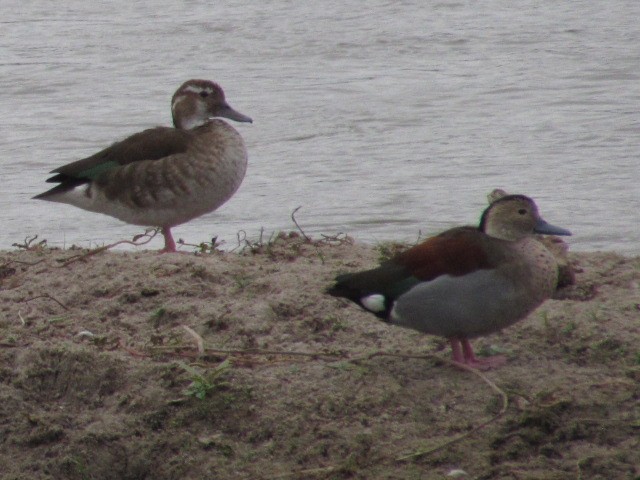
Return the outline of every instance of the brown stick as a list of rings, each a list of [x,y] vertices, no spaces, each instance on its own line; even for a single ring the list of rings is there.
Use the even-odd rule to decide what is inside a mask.
[[[82,260],[122,244],[129,244],[135,246],[140,246],[148,243],[157,235],[160,230],[159,228],[145,230],[144,234],[135,235],[132,240],[123,240],[104,246],[93,249],[83,254],[76,255],[68,259],[61,264],[59,268],[65,267],[77,261]],[[142,238],[142,241],[138,241]]]

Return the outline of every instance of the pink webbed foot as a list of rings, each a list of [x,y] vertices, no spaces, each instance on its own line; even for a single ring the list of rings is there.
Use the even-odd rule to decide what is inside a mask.
[[[163,234],[165,241],[165,247],[158,252],[162,254],[165,253],[172,253],[176,252],[176,245],[173,238],[169,227],[162,227],[161,232]]]
[[[500,355],[479,359],[475,355],[472,347],[468,339],[450,338],[449,340],[452,348],[453,360],[456,363],[481,370],[487,370],[501,366],[506,363],[506,357]]]

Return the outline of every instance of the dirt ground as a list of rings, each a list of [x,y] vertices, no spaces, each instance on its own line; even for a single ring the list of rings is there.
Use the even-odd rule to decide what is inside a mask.
[[[244,245],[243,251],[225,252],[182,247],[188,253],[160,255],[152,251],[106,251],[90,255],[82,249],[58,250],[35,244],[0,253],[0,478],[5,479],[447,479],[640,479],[640,257],[630,258],[611,253],[574,253],[569,256],[576,270],[576,284],[566,288],[523,321],[497,334],[474,341],[477,352],[507,354],[506,366],[480,374],[452,367],[447,341],[387,325],[348,302],[322,294],[336,273],[374,266],[394,245],[365,246],[340,237],[311,241],[294,233]]]

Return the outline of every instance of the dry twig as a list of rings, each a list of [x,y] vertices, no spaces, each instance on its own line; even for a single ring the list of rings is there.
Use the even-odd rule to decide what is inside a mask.
[[[268,356],[295,356],[306,357],[314,359],[323,358],[333,362],[338,358],[344,358],[345,354],[337,352],[336,353],[326,352],[302,352],[296,351],[274,350],[248,349],[244,350],[240,349],[229,349],[203,348],[202,355],[219,355]],[[178,353],[177,350],[187,347],[179,346],[154,346],[149,348],[152,352],[169,354]]]
[[[36,299],[43,298],[47,298],[54,301],[64,309],[69,311],[69,308],[60,301],[51,295],[47,293],[40,295],[23,300],[24,303],[29,302]]]
[[[500,411],[493,417],[481,423],[470,430],[447,440],[431,448],[398,457],[396,457],[393,461],[399,462],[416,459],[436,452],[446,448],[477,432],[486,426],[500,418],[506,411],[508,407],[508,398],[507,394],[481,372],[477,369],[429,354],[417,355],[377,351],[370,354],[348,359],[355,362],[360,361],[378,356],[389,356],[403,358],[425,359],[430,358],[436,359],[454,367],[467,371],[477,376],[501,397],[502,403]],[[339,471],[341,467],[336,465],[319,468],[302,470],[288,473],[273,477],[275,479],[280,479],[296,477],[299,478],[304,478],[315,475],[327,474],[332,472]]]
[[[34,245],[33,243],[38,237],[38,235],[34,235],[33,237],[25,237],[25,238],[22,244],[14,243],[11,246],[28,251],[45,249],[47,241],[45,238]]]
[[[441,450],[469,436],[495,421],[505,413],[508,407],[508,395],[478,369],[430,354],[417,355],[409,354],[399,354],[395,353],[378,351],[370,354],[353,359],[352,361],[360,361],[364,359],[369,359],[378,356],[387,356],[403,358],[424,359],[430,358],[443,362],[453,367],[467,371],[477,376],[491,388],[495,392],[500,396],[502,403],[500,411],[493,417],[462,434],[456,436],[431,448],[402,456],[395,459],[397,461],[404,461],[418,458]]]
[[[121,240],[117,242],[90,250],[85,253],[73,256],[63,262],[60,266],[60,268],[65,267],[74,262],[87,259],[87,258],[122,244],[127,244],[135,246],[140,246],[148,243],[157,235],[160,230],[159,228],[154,228],[152,229],[148,229],[142,234],[135,235],[131,240]]]
[[[186,325],[181,325],[184,330],[193,338],[196,344],[198,353],[198,356],[201,356],[205,354],[204,342],[203,338],[196,332],[193,329]]]
[[[307,242],[311,242],[311,238],[307,236],[303,229],[300,226],[297,221],[295,217],[296,212],[302,208],[302,206],[298,206],[293,210],[291,214],[291,218],[296,227]]]
[[[294,477],[303,478],[307,478],[310,476],[332,473],[340,469],[340,467],[334,466],[329,466],[327,467],[322,467],[302,470],[290,472],[273,477],[269,477],[274,480]]]
[[[480,371],[471,367],[453,362],[449,360],[443,360],[447,363],[457,368],[460,368],[476,375],[501,397],[502,403],[501,409],[497,414],[485,421],[477,425],[470,430],[454,437],[435,446],[425,450],[417,451],[413,453],[398,457],[394,460],[399,461],[404,461],[416,459],[436,452],[450,446],[475,433],[500,418],[506,411],[508,407],[508,395]]]

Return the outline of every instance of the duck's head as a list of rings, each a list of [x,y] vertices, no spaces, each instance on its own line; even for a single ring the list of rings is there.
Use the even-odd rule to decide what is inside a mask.
[[[187,130],[203,125],[210,119],[216,117],[222,117],[241,122],[252,122],[251,118],[233,109],[226,101],[224,93],[221,87],[212,81],[195,79],[191,79],[182,84],[173,96],[171,105],[174,127]]]
[[[567,236],[572,234],[568,230],[547,223],[540,215],[534,201],[529,197],[522,195],[506,195],[494,201],[482,214],[479,229],[488,235],[506,240],[515,241],[532,234],[557,235]]]

